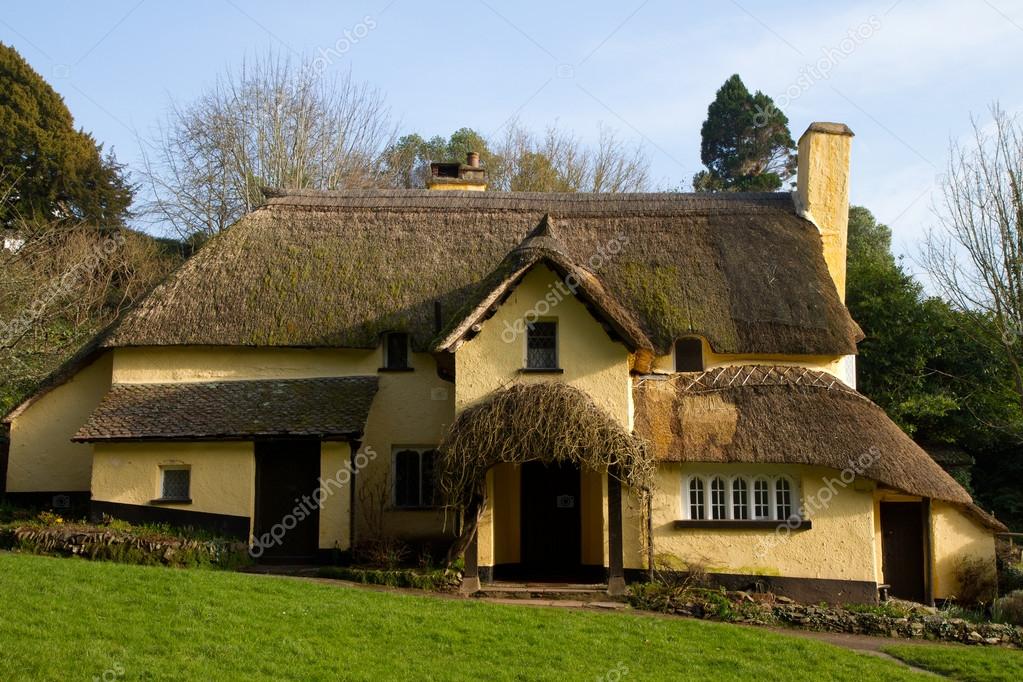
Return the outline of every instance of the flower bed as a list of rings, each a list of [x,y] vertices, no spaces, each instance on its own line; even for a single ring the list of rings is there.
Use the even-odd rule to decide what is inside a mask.
[[[0,526],[0,549],[56,556],[64,556],[145,565],[160,565],[176,567],[207,567],[232,569],[250,563],[246,544],[238,541],[161,526],[134,526],[121,522],[106,524],[92,524],[81,522],[68,522],[56,515],[44,513],[34,520],[9,522]]]
[[[461,583],[461,575],[458,571],[437,569],[428,571],[421,571],[414,569],[384,569],[344,566],[326,566],[319,569],[317,574],[322,577],[359,583],[434,591],[454,591]]]
[[[689,587],[677,588],[655,583],[632,586],[629,603],[638,608],[699,618],[762,625],[779,625],[821,631],[871,635],[898,638],[947,641],[967,644],[1023,647],[1023,628],[1001,623],[978,623],[959,618],[949,618],[934,609],[901,603],[890,603],[877,606],[856,606],[838,607],[798,604],[789,599],[769,594],[758,594]]]

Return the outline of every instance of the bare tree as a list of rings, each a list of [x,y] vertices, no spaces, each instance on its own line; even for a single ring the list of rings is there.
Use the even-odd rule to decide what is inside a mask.
[[[970,333],[980,337],[990,328],[995,338],[989,339],[1003,349],[1014,373],[1015,385],[1023,409],[1023,250],[1023,127],[1017,117],[1010,116],[996,104],[990,108],[992,122],[985,127],[973,119],[973,137],[967,145],[953,142],[944,183],[939,226],[927,233],[923,249],[923,263],[931,277],[954,306],[975,316],[979,323]]]
[[[152,219],[169,224],[180,236],[218,233],[261,202],[261,187],[330,189],[373,186],[381,184],[380,155],[395,137],[389,110],[380,92],[353,79],[350,73],[339,78],[323,78],[312,62],[297,62],[270,51],[263,56],[243,62],[240,71],[223,74],[213,87],[188,106],[172,105],[165,122],[143,146],[143,178],[150,197],[143,207]]]

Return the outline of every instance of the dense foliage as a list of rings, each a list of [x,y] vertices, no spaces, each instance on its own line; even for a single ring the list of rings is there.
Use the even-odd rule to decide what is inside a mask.
[[[854,206],[850,211],[847,305],[866,335],[859,345],[858,389],[881,406],[908,433],[925,446],[954,446],[976,459],[970,486],[978,502],[1012,527],[1023,528],[1023,494],[1017,482],[1023,479],[1023,422],[1015,405],[1012,369],[998,347],[990,342],[993,335],[977,335],[972,331],[988,321],[952,308],[943,300],[925,295],[922,286],[891,253],[891,229],[877,222],[868,209]]]
[[[795,146],[788,128],[788,120],[784,113],[776,107],[770,97],[759,91],[751,94],[737,73],[730,77],[717,92],[715,99],[709,106],[707,117],[701,129],[701,160],[707,169],[696,174],[693,180],[693,188],[697,191],[771,191],[779,189],[794,175],[796,168]]]
[[[122,166],[87,133],[74,127],[73,119],[63,100],[43,78],[11,47],[0,43],[0,180],[8,196],[0,207],[0,227],[11,227],[34,221],[85,222],[102,227],[123,226],[133,195],[133,189]]]

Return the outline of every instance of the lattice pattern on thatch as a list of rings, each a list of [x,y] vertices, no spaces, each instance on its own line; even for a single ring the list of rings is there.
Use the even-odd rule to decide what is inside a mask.
[[[634,436],[582,391],[566,384],[554,382],[514,386],[494,393],[483,401],[462,411],[450,428],[440,447],[439,481],[449,506],[465,507],[482,497],[486,472],[495,465],[507,462],[541,461],[551,463],[569,462],[597,470],[609,470],[626,484],[641,489],[649,488],[653,478],[654,465],[642,441]]]
[[[680,390],[692,393],[756,386],[808,386],[830,390],[837,390],[856,394],[855,390],[845,384],[831,374],[797,366],[771,366],[747,365],[722,367],[697,373],[679,374],[675,380],[680,383]]]

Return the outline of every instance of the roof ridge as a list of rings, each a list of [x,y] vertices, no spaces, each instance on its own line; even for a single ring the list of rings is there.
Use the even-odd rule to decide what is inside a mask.
[[[726,365],[699,372],[681,373],[668,377],[668,381],[680,383],[678,387],[681,391],[689,393],[701,393],[724,390],[731,388],[746,388],[758,386],[799,386],[833,390],[851,394],[867,400],[864,396],[828,372],[807,367],[792,365]]]

